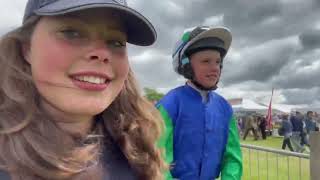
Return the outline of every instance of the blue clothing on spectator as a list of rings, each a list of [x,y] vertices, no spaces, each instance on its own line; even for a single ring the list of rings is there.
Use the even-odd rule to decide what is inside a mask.
[[[290,121],[286,120],[283,120],[282,123],[283,130],[284,136],[284,138],[290,138],[292,135],[292,131],[293,127]]]
[[[290,119],[290,121],[292,125],[292,131],[294,132],[298,132],[302,133],[303,131],[303,124],[302,119],[298,118],[300,117],[295,116],[291,116]]]
[[[305,120],[306,130],[308,135],[311,131],[315,131],[316,129],[316,122],[309,118],[306,118]]]

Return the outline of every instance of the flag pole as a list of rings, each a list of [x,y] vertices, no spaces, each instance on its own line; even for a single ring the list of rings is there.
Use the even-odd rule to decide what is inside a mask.
[[[273,129],[272,122],[272,101],[274,90],[274,88],[272,88],[272,92],[270,100],[267,114],[266,118],[267,122],[267,128],[270,132],[271,129]]]

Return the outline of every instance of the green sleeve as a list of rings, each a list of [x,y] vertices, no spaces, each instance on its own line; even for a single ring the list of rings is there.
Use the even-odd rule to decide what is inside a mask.
[[[221,180],[240,180],[242,175],[242,156],[239,139],[238,131],[236,123],[236,118],[232,117],[229,128],[229,132],[227,144],[223,159],[222,166],[221,176]]]
[[[173,159],[173,130],[172,121],[169,115],[162,105],[161,107],[161,104],[158,108],[162,117],[164,121],[165,126],[164,131],[158,142],[158,147],[164,149],[164,153],[163,157],[164,157],[166,163],[170,165],[172,163]],[[168,172],[165,172],[165,180],[171,180],[172,178],[170,171],[166,171]]]

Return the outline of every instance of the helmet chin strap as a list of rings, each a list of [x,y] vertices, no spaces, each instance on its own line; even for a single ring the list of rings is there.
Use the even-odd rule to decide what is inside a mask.
[[[214,86],[209,87],[205,87],[196,81],[197,80],[192,79],[191,82],[200,90],[207,91],[216,90],[218,88],[217,84],[218,84],[218,80],[217,82]]]
[[[216,84],[210,87],[205,87],[196,81],[194,77],[191,79],[191,81],[199,90],[208,91],[216,90],[218,87],[217,85],[219,82],[221,74],[221,70],[220,72],[219,77],[217,80]],[[222,66],[219,68],[222,69]]]

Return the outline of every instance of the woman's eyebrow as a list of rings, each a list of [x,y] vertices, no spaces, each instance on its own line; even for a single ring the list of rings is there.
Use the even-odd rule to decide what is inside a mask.
[[[92,21],[88,20],[90,19],[80,18],[82,17],[75,14],[70,14],[72,15],[64,16],[60,16],[59,19],[60,17],[62,21],[66,21],[68,22],[72,21],[80,23],[82,23],[89,26],[90,25],[92,24]],[[124,27],[112,26],[108,26],[109,31],[110,30],[119,31],[125,34],[126,34],[126,31]]]
[[[91,22],[87,20],[83,18],[82,18],[79,16],[73,14],[71,15],[63,16],[59,16],[59,19],[63,21],[75,21],[81,23],[87,24],[88,26],[90,23]]]
[[[56,21],[60,21],[64,24],[75,25],[83,27],[95,27],[91,25],[94,23],[88,19],[83,18],[80,16],[76,14],[71,14],[69,15],[62,15],[57,17],[59,18],[55,18]],[[107,26],[103,25],[104,26],[99,26],[101,27],[105,30],[99,32],[104,35],[105,35],[111,32],[112,32],[115,37],[122,37],[124,34],[125,38],[123,40],[127,41],[127,33],[126,28],[122,27],[119,27],[119,25],[116,25],[110,26],[108,23]]]

